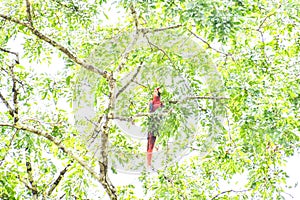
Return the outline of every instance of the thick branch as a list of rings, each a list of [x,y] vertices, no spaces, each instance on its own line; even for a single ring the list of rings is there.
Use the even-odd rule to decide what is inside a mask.
[[[12,88],[13,96],[14,112],[14,116],[13,114],[14,119],[14,123],[17,123],[19,119],[18,115],[19,113],[18,98],[19,92],[19,88],[17,86],[17,80],[15,76],[14,69],[14,65],[12,65],[11,67],[10,65],[10,69],[12,81]],[[15,61],[18,63],[19,63],[19,60]]]
[[[38,193],[37,188],[35,182],[33,178],[33,172],[31,162],[30,155],[27,148],[26,148],[25,152],[26,158],[26,169],[27,171],[29,184],[32,192],[33,198],[33,199],[37,199],[37,195]]]
[[[100,116],[98,120],[98,123],[95,127],[92,134],[92,138],[96,137],[99,133],[100,135],[100,158],[98,162],[100,169],[100,177],[101,183],[104,188],[112,200],[113,199],[117,199],[117,194],[116,190],[114,186],[111,182],[108,176],[108,143],[109,127],[109,123],[110,119],[108,117],[113,109],[114,108],[115,100],[114,96],[115,92],[115,80],[113,76],[113,74],[112,74],[107,78],[110,90],[109,96],[109,100],[107,108],[104,115]]]
[[[103,71],[92,65],[91,65],[80,59],[76,56],[69,50],[68,49],[49,37],[45,35],[33,27],[29,24],[21,21],[17,19],[12,18],[12,17],[1,14],[0,13],[0,17],[6,20],[17,24],[23,26],[27,27],[32,33],[40,39],[46,42],[51,45],[55,48],[62,52],[74,62],[86,69],[97,74],[99,74],[105,78],[109,77],[108,76],[108,73],[105,71]]]
[[[29,0],[26,0],[26,11],[28,19],[29,22],[32,27],[33,27],[32,17],[31,12],[31,6]]]
[[[111,111],[114,110],[115,102],[115,96],[114,98],[115,90],[115,80],[113,77],[113,73],[108,79],[109,86],[110,90],[109,102],[108,104],[107,113],[105,117],[105,121],[101,132],[100,130],[101,138],[101,142],[100,140],[101,146],[101,151],[100,149],[101,159],[103,159],[99,161],[100,171],[100,177],[103,181],[102,184],[106,191],[109,195],[111,199],[116,200],[117,198],[117,194],[116,190],[114,186],[111,182],[108,176],[108,144],[109,124],[110,119],[109,121],[108,115],[110,115]]]
[[[136,32],[137,35],[139,31],[139,24],[138,20],[137,13],[132,3],[130,7],[130,8],[132,16],[133,16],[135,24]]]

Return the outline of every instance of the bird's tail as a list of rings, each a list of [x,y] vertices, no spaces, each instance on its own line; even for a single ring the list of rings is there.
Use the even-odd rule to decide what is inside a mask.
[[[147,150],[147,165],[150,166],[151,166],[152,159],[152,155],[156,139],[157,138],[153,135],[154,134],[150,132],[148,135]]]

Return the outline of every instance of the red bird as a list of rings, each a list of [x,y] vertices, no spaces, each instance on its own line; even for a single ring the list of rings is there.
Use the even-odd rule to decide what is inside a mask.
[[[152,156],[152,154],[154,146],[158,132],[159,120],[157,117],[153,116],[151,118],[150,116],[149,126],[149,130],[147,140],[148,140],[147,145],[147,165],[150,166],[151,166]],[[160,92],[160,88],[155,88],[154,92],[153,93],[153,100],[149,102],[149,111],[150,113],[154,112],[159,108],[163,106],[163,104],[160,99],[161,94]]]

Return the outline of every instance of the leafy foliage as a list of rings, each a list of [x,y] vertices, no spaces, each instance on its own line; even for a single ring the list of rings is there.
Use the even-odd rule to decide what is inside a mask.
[[[163,91],[162,96],[165,106],[158,115],[167,115],[162,118],[158,143],[163,148],[167,147],[171,139],[176,141],[180,135],[185,135],[190,142],[184,141],[179,145],[189,156],[158,169],[155,173],[142,172],[139,179],[144,189],[144,195],[151,199],[281,199],[286,197],[288,174],[283,169],[287,159],[299,151],[300,70],[299,61],[300,22],[297,1],[284,0],[280,1],[199,0],[195,1],[175,0],[169,1],[153,0],[91,1],[31,0],[2,2],[0,8],[0,102],[0,199],[86,199],[101,198],[107,195],[112,199],[139,199],[133,185],[115,187],[109,172],[118,173],[114,164],[133,167],[141,167],[132,156],[143,158],[143,145],[123,133],[119,126],[113,123],[116,118],[122,119],[128,124],[137,123],[146,130],[149,115],[147,105],[154,87],[162,84]],[[90,119],[84,117],[79,119],[73,116],[71,110],[80,111],[83,102],[93,109]],[[223,184],[231,184],[237,179],[244,179],[244,184],[223,192]],[[45,66],[62,65],[58,73],[46,73]],[[190,126],[187,119],[192,116],[197,119],[197,127]],[[86,142],[92,139],[98,145],[91,151]],[[166,77],[182,77],[168,85]],[[113,17],[117,11],[123,19],[117,20]],[[128,87],[132,83],[135,71],[138,82]],[[182,80],[186,81],[188,86],[181,87]],[[184,92],[187,96],[183,100],[179,98]],[[87,85],[86,90],[82,90],[82,85]]]

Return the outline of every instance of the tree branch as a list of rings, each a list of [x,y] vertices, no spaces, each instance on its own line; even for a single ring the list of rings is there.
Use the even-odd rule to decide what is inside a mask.
[[[52,184],[50,188],[47,193],[47,196],[51,196],[51,195],[54,190],[58,185],[68,170],[71,165],[71,163],[69,163],[59,174],[59,175]]]
[[[25,149],[26,163],[26,172],[27,170],[29,184],[32,192],[33,198],[34,200],[37,199],[37,195],[38,193],[37,188],[35,182],[33,178],[33,174],[31,162],[30,155],[28,151],[28,148]]]
[[[205,96],[188,96],[190,97],[185,97],[185,99],[183,100],[172,100],[168,101],[169,103],[174,104],[180,103],[190,100],[206,99],[216,100],[229,99],[228,97],[224,97],[220,96],[222,97]]]
[[[14,56],[18,57],[18,53],[14,52],[11,51],[0,47],[0,51],[1,51],[11,54],[16,55]]]
[[[158,116],[166,116],[174,111],[172,110],[174,109],[169,109],[171,110],[168,110],[164,112],[154,113],[155,112],[143,113],[138,113],[132,116],[127,117],[121,116],[112,116],[108,118],[110,119],[124,121],[133,122],[134,120],[135,119],[141,117],[146,117],[155,115]]]
[[[113,109],[114,108],[115,100],[114,93],[115,95],[115,80],[113,76],[113,74],[111,74],[107,79],[109,86],[110,91],[109,96],[109,100],[108,105],[104,113],[106,114],[100,116],[98,120],[98,125],[96,125],[93,131],[92,135],[92,139],[98,135],[99,133],[100,135],[100,158],[98,162],[100,169],[100,174],[99,178],[101,181],[101,183],[104,188],[110,197],[111,199],[116,200],[117,198],[117,194],[116,190],[114,186],[111,182],[108,176],[108,146],[109,124],[110,120],[108,117]]]
[[[99,160],[100,173],[100,177],[102,181],[103,180],[102,184],[106,191],[109,195],[112,200],[116,200],[117,198],[117,194],[116,189],[112,183],[111,182],[108,176],[108,147],[109,121],[110,121],[108,117],[110,114],[113,109],[114,111],[115,101],[115,96],[114,98],[115,90],[115,79],[113,78],[113,74],[111,74],[111,75],[108,79],[109,89],[110,87],[109,101],[106,114],[104,120],[105,120],[103,125],[102,127],[102,131],[100,128],[101,139],[100,143],[101,149],[100,148],[101,159],[103,160]]]
[[[276,12],[274,11],[270,13],[269,13],[263,20],[257,29],[258,30],[260,30],[265,22],[266,22],[267,19],[276,14]],[[278,9],[282,6],[280,3],[277,9]]]
[[[119,65],[118,66],[117,71],[121,71],[124,65],[128,59],[129,55],[129,54],[133,48],[137,41],[140,33],[138,20],[135,9],[134,8],[132,4],[130,7],[131,13],[133,16],[135,23],[135,30],[136,28],[135,34],[131,42],[129,43],[121,57],[121,60]]]
[[[135,83],[140,86],[144,88],[148,88],[148,87],[142,84],[137,81],[134,80],[131,82]]]
[[[218,197],[224,195],[224,194],[233,192],[234,193],[242,193],[247,192],[253,189],[251,189],[250,187],[250,189],[240,190],[231,190],[233,189],[225,191],[224,191],[212,197],[211,200],[217,199]]]
[[[182,27],[182,26],[183,25],[179,24],[177,25],[176,25],[165,27],[154,29],[150,30],[152,29],[148,30],[148,32],[159,32],[167,30],[174,29]]]
[[[0,98],[7,108],[8,110],[10,115],[13,116],[14,115],[14,111],[8,102],[2,94],[0,91]]]
[[[9,110],[9,114],[14,118],[14,122],[15,124],[18,120],[18,98],[19,90],[17,87],[17,83],[18,81],[15,76],[14,69],[15,65],[20,63],[19,56],[19,54],[3,48],[0,48],[1,51],[11,54],[16,56],[15,62],[11,65],[9,66],[10,74],[7,74],[11,76],[12,80],[12,84],[13,100],[14,108],[11,107],[9,103],[1,93],[0,91],[0,98],[5,105],[8,109]],[[7,73],[8,73],[6,70],[4,71]]]
[[[19,25],[27,27],[35,36],[62,52],[74,62],[81,66],[89,71],[99,74],[105,78],[106,78],[109,76],[107,71],[103,71],[92,65],[91,65],[80,59],[69,50],[68,49],[49,37],[45,35],[33,27],[29,24],[25,22],[23,22],[19,20],[6,15],[0,14],[0,17],[4,19],[5,20],[12,22]]]
[[[267,20],[267,19],[276,14],[276,11],[274,11],[268,14],[267,15],[260,24],[258,28],[257,27],[256,31],[259,32],[263,46],[262,50],[268,64],[270,63],[270,59],[265,52],[265,43],[264,32],[262,30],[264,24]],[[279,9],[281,6],[281,4],[280,4],[277,9]]]
[[[198,35],[192,31],[188,29],[189,32],[198,39],[207,45],[207,47],[217,52],[226,56],[232,56],[230,53],[226,53],[217,49],[213,47],[205,40]]]
[[[3,164],[6,157],[7,156],[11,146],[15,137],[15,135],[20,131],[16,129],[11,138],[9,142],[5,147],[6,149],[7,147],[7,151],[3,154],[5,155],[1,158],[0,162],[0,166]]]
[[[135,121],[133,120],[140,117],[146,117],[150,116],[155,115],[165,116],[173,112],[173,110],[171,109],[165,112],[155,113],[138,113],[132,116],[127,117],[125,116],[110,116],[109,119],[125,121],[131,122]],[[181,103],[189,100],[206,99],[217,100],[228,99],[228,97],[221,97],[203,96],[191,96],[187,97],[183,100],[169,100],[168,103],[173,104]],[[201,108],[202,111],[206,111],[206,109]]]
[[[168,30],[175,29],[182,27],[184,25],[179,24],[177,25],[170,26],[166,27],[163,27],[155,29],[149,28],[140,28],[140,31],[144,34],[151,33],[160,32]]]
[[[138,39],[139,33],[140,33],[138,20],[135,9],[134,8],[132,4],[131,3],[130,9],[134,19],[135,25],[135,34],[131,41],[126,48],[122,54],[120,60],[120,62],[117,69],[118,72],[121,71],[124,65],[128,59],[129,55],[129,54],[133,48],[136,43]]]
[[[29,0],[26,0],[26,11],[28,19],[28,21],[33,28],[33,24],[31,12],[31,6]]]
[[[168,59],[172,64],[174,67],[174,62],[173,61],[170,57],[166,52],[166,51],[161,48],[157,45],[151,42],[147,36],[145,35],[146,38],[149,45],[154,47],[163,53]]]
[[[54,144],[65,153],[72,159],[76,161],[85,169],[91,174],[91,176],[101,183],[103,187],[107,190],[107,180],[101,177],[90,167],[89,167],[87,163],[81,159],[78,155],[74,154],[71,150],[68,149],[62,144],[63,143],[48,133],[35,128],[31,127],[21,124],[17,123],[18,124],[0,123],[0,126],[3,126],[15,128],[21,130],[27,131],[36,135],[39,136],[43,137],[50,141]],[[116,192],[115,191],[114,196],[109,196],[113,199],[117,199],[116,194]],[[108,194],[111,195],[111,193]]]
[[[129,81],[118,91],[115,98],[117,99],[120,94],[126,90],[126,89],[130,84],[130,83],[134,81],[134,80],[137,76],[138,75],[143,64],[143,62],[140,62],[139,66],[138,66],[136,71],[135,73]]]
[[[15,64],[14,63],[11,67],[10,65],[10,69],[12,81],[12,88],[13,96],[14,112],[14,116],[13,114],[14,119],[14,123],[17,123],[19,119],[19,115],[18,117],[19,112],[18,99],[19,92],[19,88],[17,86],[17,80],[15,76],[14,69]],[[19,63],[18,56],[16,62],[17,63]]]
[[[24,86],[26,85],[20,80],[18,79],[16,80],[19,85],[21,85],[21,88],[22,86],[24,93],[25,91]],[[4,68],[0,66],[0,71],[3,72],[8,76],[11,74]]]
[[[25,187],[33,192],[34,191],[37,195],[38,192],[30,185],[24,180],[19,176],[18,175],[19,180],[25,185]]]
[[[130,6],[131,13],[134,19],[135,24],[136,34],[140,33],[139,32],[139,24],[138,20],[137,13],[132,3]]]
[[[129,54],[136,43],[138,39],[139,34],[137,34],[139,33],[135,34],[133,39],[132,40],[126,48],[123,54],[122,53],[120,64],[118,66],[117,70],[118,72],[121,71],[127,60],[128,60]]]

